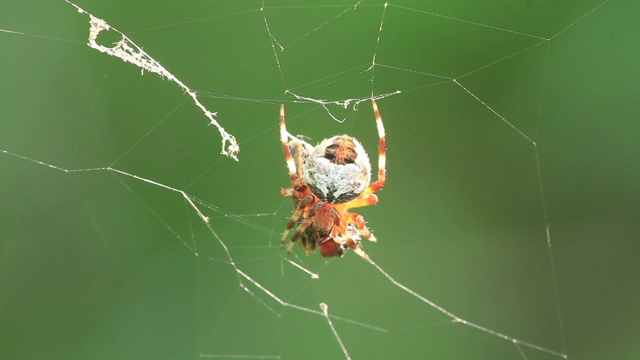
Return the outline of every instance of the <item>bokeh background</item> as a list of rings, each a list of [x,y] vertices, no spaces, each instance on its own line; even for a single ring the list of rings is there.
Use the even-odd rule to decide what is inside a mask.
[[[376,134],[369,102],[346,108],[327,104],[337,123],[322,106],[285,93],[327,100],[360,99],[401,90],[400,94],[378,100],[388,134],[388,180],[378,205],[360,210],[380,241],[364,248],[381,268],[404,285],[469,321],[575,359],[640,359],[639,223],[640,49],[637,44],[639,4],[632,0],[535,1],[394,1],[385,8],[380,1],[196,1],[182,2],[78,1],[78,5],[120,29],[189,86],[240,142],[239,163],[220,155],[219,135],[176,85],[86,47],[88,19],[64,1],[4,1],[0,6],[0,235],[0,359],[168,359],[227,358],[338,359],[344,356],[324,316],[276,303],[257,283],[286,303],[316,311],[321,303],[328,303],[332,321],[349,354],[356,359],[554,359],[558,357],[458,324],[399,288],[352,252],[339,260],[304,255],[297,246],[290,260],[319,275],[317,280],[290,264],[277,244],[292,206],[278,191],[289,185],[277,129],[279,103],[286,104],[288,129],[313,143],[340,132],[358,137],[376,159]],[[208,229],[179,193],[104,168],[109,167],[181,190],[201,200],[197,206],[212,220]],[[119,37],[112,32],[100,37],[101,44],[116,42]]]

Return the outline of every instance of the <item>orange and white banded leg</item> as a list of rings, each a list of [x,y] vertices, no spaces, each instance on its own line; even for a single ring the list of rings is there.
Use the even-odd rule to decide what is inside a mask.
[[[348,217],[349,215],[348,221],[354,224],[359,231],[364,237],[370,241],[376,242],[377,240],[373,234],[371,233],[370,229],[366,227],[366,223],[365,222],[364,217],[356,213],[349,213]]]
[[[296,241],[303,233],[313,222],[314,221],[312,217],[308,217],[300,223],[300,224],[292,236],[289,244],[287,247],[287,255],[291,255],[290,254]]]
[[[292,185],[295,190],[300,190],[303,185],[300,181],[296,169],[295,162],[291,154],[289,146],[289,135],[285,123],[285,110],[284,105],[281,105],[280,112],[280,138],[285,155],[285,159],[287,164],[288,171],[291,178]]]
[[[299,200],[298,205],[286,227],[283,233],[281,238],[280,247],[284,246],[286,239],[289,233],[293,228],[296,222],[297,222],[305,216],[304,212],[308,209],[309,205],[313,202],[314,198],[313,195],[310,194]],[[292,239],[293,243],[295,240],[293,237]]]
[[[368,256],[358,245],[353,239],[349,238],[348,237],[347,242],[351,249],[353,249],[355,253],[362,257],[363,259],[367,259],[369,257]]]
[[[372,105],[374,113],[379,140],[378,170],[377,180],[370,184],[361,195],[361,197],[372,193],[382,188],[386,181],[386,135],[382,119],[376,101],[372,99]]]

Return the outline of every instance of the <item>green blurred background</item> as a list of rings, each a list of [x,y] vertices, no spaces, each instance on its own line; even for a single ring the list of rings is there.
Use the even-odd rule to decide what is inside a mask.
[[[311,143],[340,132],[356,136],[376,159],[376,134],[370,105],[365,101],[356,108],[327,107],[343,123],[336,123],[319,104],[298,101],[285,90],[307,97],[336,100],[403,91],[378,101],[388,133],[388,179],[377,206],[360,210],[380,241],[363,246],[380,267],[406,286],[469,321],[576,359],[640,359],[639,219],[640,51],[638,44],[640,5],[635,1],[395,1],[385,9],[380,1],[264,1],[224,1],[153,2],[149,1],[81,1],[77,4],[125,33],[200,95],[203,102],[241,143],[240,162],[221,157],[218,133],[176,85],[86,47],[88,18],[63,1],[3,1],[0,5],[0,29],[23,33],[0,32],[0,83],[0,359],[189,359],[238,356],[291,359],[338,359],[344,356],[324,317],[292,307],[283,307],[248,280],[239,278],[220,243],[225,244],[238,268],[283,301],[316,311],[321,302],[329,304],[329,313],[352,321],[332,320],[350,355],[356,359],[553,359],[557,358],[457,323],[397,287],[352,252],[338,260],[304,255],[297,246],[291,260],[320,275],[316,281],[287,262],[277,243],[291,211],[290,201],[278,194],[288,183],[277,127],[279,103],[286,103],[289,132],[306,135]],[[108,170],[62,171],[110,167],[183,190],[203,201],[198,205],[212,221],[208,230],[180,194]],[[103,45],[119,40],[112,32],[99,39]],[[374,53],[378,66],[368,72]]]

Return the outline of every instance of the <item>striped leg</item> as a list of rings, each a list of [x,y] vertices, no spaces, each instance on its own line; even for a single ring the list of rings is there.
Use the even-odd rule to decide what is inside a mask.
[[[303,218],[304,212],[313,201],[313,195],[307,195],[299,201],[296,209],[290,220],[287,225],[285,230],[281,238],[280,247],[283,247],[287,237],[289,233],[293,228],[296,222]],[[292,238],[292,242],[295,242],[295,238]]]
[[[313,222],[314,221],[312,217],[309,217],[302,221],[294,233],[287,248],[287,255],[290,255],[291,252],[293,247],[294,246],[296,241]],[[286,237],[287,236],[284,236],[282,242]]]
[[[285,158],[287,165],[293,188],[296,190],[300,190],[303,185],[300,181],[296,170],[296,166],[290,150],[288,138],[289,138],[285,123],[285,110],[284,105],[281,105],[280,112],[280,136],[283,149],[285,154]]]
[[[350,213],[348,214],[349,218],[348,222],[349,221],[355,224],[356,227],[365,238],[371,241],[376,242],[377,240],[373,234],[371,232],[366,226],[363,216],[360,215],[356,213]]]
[[[377,180],[370,184],[360,196],[364,196],[372,193],[382,188],[386,181],[386,135],[381,115],[380,115],[376,101],[372,99],[372,105],[374,113],[379,139],[378,171],[378,176]]]

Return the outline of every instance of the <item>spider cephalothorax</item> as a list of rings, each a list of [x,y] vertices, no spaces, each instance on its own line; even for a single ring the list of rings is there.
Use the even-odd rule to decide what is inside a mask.
[[[356,213],[348,212],[348,209],[375,204],[378,199],[374,192],[383,187],[386,179],[385,160],[386,144],[384,128],[376,103],[372,100],[373,107],[379,138],[378,179],[371,184],[371,167],[368,155],[359,141],[349,135],[339,135],[324,140],[314,147],[302,140],[293,137],[287,132],[285,124],[284,106],[281,106],[280,119],[280,135],[293,188],[281,190],[282,195],[293,197],[294,212],[281,239],[281,246],[284,245],[287,236],[297,222],[299,224],[290,241],[287,251],[289,254],[295,242],[300,237],[302,248],[312,253],[318,245],[324,257],[342,256],[347,248],[351,248],[364,258],[368,257],[359,246],[361,235],[374,242],[375,238],[365,225],[364,217]]]

